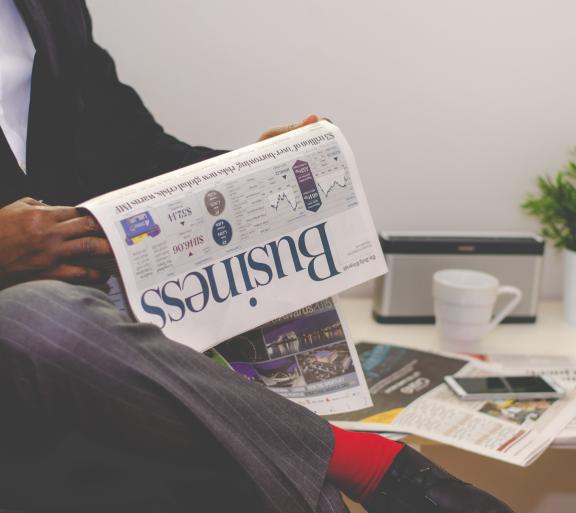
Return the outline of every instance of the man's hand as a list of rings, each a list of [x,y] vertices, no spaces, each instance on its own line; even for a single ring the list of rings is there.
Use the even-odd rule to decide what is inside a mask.
[[[95,283],[106,279],[107,273],[95,264],[99,259],[110,258],[112,254],[109,243],[102,235],[100,227],[93,217],[81,214],[78,210],[72,207],[59,207],[49,206],[30,198],[24,198],[0,209],[0,288],[26,281],[37,279],[54,279],[76,283]]]
[[[282,127],[273,128],[263,133],[258,140],[258,142],[277,136],[295,129],[303,127],[310,124],[318,122],[321,118],[314,114],[311,114],[305,118],[302,122]]]

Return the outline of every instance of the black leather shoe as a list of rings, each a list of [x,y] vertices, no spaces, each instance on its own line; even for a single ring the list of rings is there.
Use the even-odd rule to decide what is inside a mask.
[[[405,446],[397,456],[376,490],[364,505],[369,513],[513,513],[509,507],[491,495],[469,484],[459,480],[410,447]]]

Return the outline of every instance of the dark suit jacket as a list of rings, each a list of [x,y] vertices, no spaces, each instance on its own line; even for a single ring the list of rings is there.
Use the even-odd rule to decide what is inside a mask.
[[[50,204],[73,205],[93,196],[223,153],[204,147],[192,147],[165,133],[146,108],[134,90],[119,82],[112,57],[94,42],[89,14],[84,0],[15,0],[29,30],[37,51],[33,67],[27,150],[27,177],[22,173],[0,129],[0,207],[24,196],[33,196]]]

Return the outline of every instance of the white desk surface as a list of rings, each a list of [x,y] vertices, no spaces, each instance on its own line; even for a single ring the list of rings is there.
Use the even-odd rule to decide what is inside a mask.
[[[562,303],[549,301],[540,303],[537,322],[533,324],[501,324],[470,352],[483,353],[561,354],[576,357],[576,327],[563,320]],[[361,298],[341,298],[340,302],[344,317],[349,327],[353,342],[367,341],[372,342],[389,343],[411,347],[417,349],[441,349],[434,325],[398,324],[381,324],[372,319],[372,300]]]

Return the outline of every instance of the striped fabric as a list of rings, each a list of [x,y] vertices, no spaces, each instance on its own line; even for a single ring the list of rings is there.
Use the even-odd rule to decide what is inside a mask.
[[[333,441],[329,425],[312,413],[216,364],[201,354],[169,340],[153,325],[136,323],[117,311],[99,290],[52,281],[37,281],[0,291],[0,511],[30,513],[38,511],[118,513],[189,511],[222,511],[234,504],[234,511],[304,513],[337,513],[347,511],[338,491],[325,478]]]

